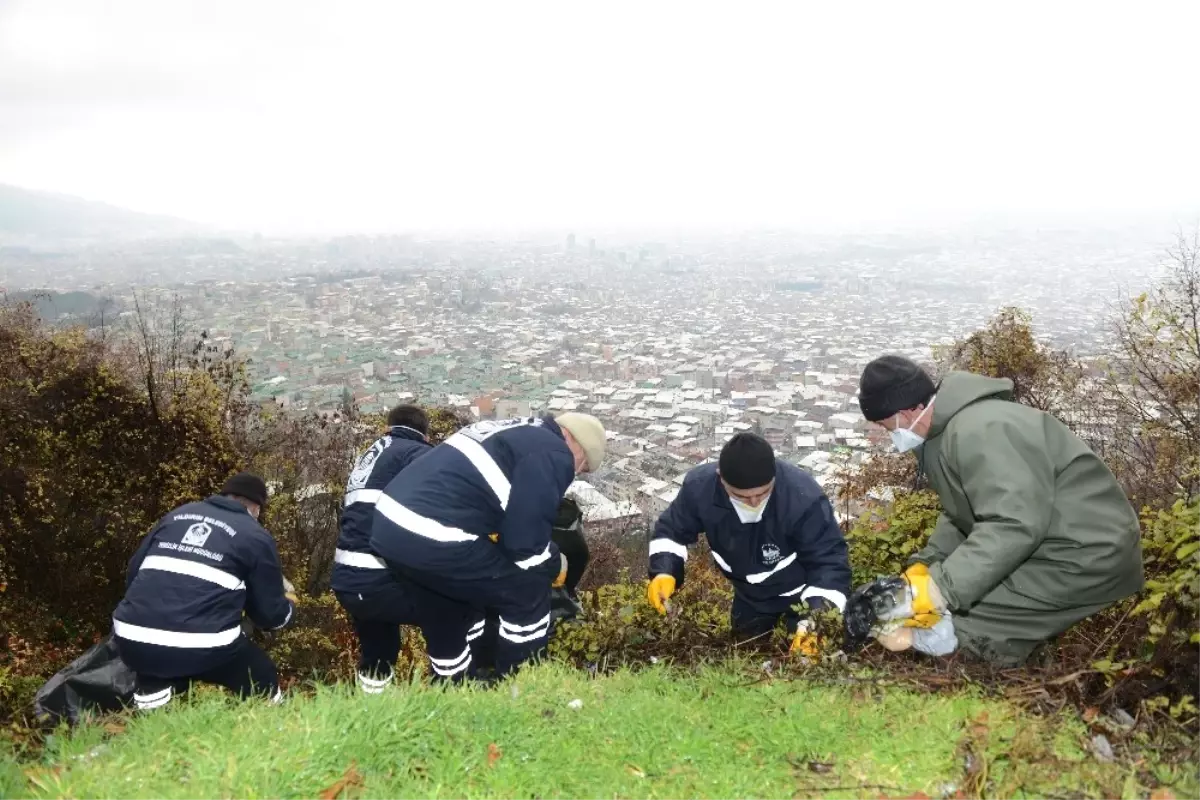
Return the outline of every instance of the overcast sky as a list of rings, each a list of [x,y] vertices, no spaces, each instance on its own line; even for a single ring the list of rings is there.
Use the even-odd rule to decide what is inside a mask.
[[[948,222],[988,212],[1198,212],[1200,202],[1200,3],[995,2],[953,3],[574,2],[289,2],[145,0],[0,0],[0,180],[208,222],[283,233],[523,226],[770,225],[846,228],[911,221]]]

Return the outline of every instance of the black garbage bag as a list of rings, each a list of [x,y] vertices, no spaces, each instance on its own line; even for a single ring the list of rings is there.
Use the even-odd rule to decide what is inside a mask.
[[[582,525],[583,519],[582,511],[573,499],[565,498],[560,504],[557,517],[552,530],[551,539],[567,559],[568,567],[564,587],[565,593],[573,600],[576,596],[576,589],[590,561],[590,552],[584,534]]]
[[[589,563],[590,553],[582,528],[582,511],[573,499],[565,498],[560,504],[557,517],[552,529],[551,539],[567,559],[567,573],[563,587],[551,589],[551,620],[550,637],[554,635],[555,627],[562,622],[575,619],[584,612],[576,594],[576,589]],[[476,668],[486,670],[495,667],[495,645],[499,634],[499,622],[497,614],[489,614],[486,619],[484,633],[472,643],[472,653]]]
[[[907,581],[901,576],[882,577],[861,586],[855,590],[847,601],[843,615],[845,630],[843,650],[847,653],[853,653],[862,648],[870,638],[872,630],[879,620],[891,618],[897,606],[907,599]]]
[[[36,693],[34,703],[34,717],[40,723],[53,726],[65,720],[73,726],[79,723],[85,712],[97,713],[118,711],[132,704],[137,676],[120,658],[115,641],[110,633],[46,682]]]

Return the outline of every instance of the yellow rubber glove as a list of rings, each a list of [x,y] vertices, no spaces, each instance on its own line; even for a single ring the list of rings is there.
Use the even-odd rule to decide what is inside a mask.
[[[568,564],[566,557],[560,553],[561,565],[559,574],[552,583],[552,588],[560,588],[564,585],[567,576]]]
[[[939,614],[944,608],[944,603],[939,590],[926,569],[924,572],[906,572],[905,577],[913,591],[912,607],[914,620],[927,615]]]
[[[494,543],[498,543],[499,535],[498,533],[489,533],[488,538]]]
[[[905,577],[924,575],[929,575],[929,570],[928,565],[923,563],[918,562],[909,567],[904,573]]]
[[[789,652],[793,654],[798,654],[805,657],[814,658],[820,654],[820,648],[818,639],[815,633],[813,633],[802,627],[798,630],[793,639],[790,647]]]
[[[282,579],[285,591],[285,597],[295,605],[298,605],[298,598],[296,594],[294,585],[286,577]]]
[[[648,585],[647,596],[650,603],[660,614],[666,614],[665,602],[674,594],[676,587],[676,580],[672,575],[666,574],[655,575]]]

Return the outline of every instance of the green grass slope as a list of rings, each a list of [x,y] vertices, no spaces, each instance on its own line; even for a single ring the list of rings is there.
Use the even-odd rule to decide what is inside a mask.
[[[1144,796],[1132,769],[1116,763],[1101,764],[1086,750],[1087,730],[1078,719],[1033,717],[1006,703],[970,694],[920,694],[907,691],[748,678],[745,671],[712,668],[688,674],[662,667],[595,678],[551,663],[527,671],[495,689],[439,689],[423,685],[403,686],[377,697],[358,696],[351,687],[321,687],[311,696],[294,694],[279,708],[257,702],[238,704],[211,693],[198,693],[167,712],[89,727],[50,742],[39,764],[0,763],[0,797],[473,797],[759,797],[1058,796]]]

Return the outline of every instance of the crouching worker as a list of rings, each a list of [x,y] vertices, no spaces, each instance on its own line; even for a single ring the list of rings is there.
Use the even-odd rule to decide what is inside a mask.
[[[583,515],[577,501],[567,496],[561,502],[551,533],[551,540],[557,547],[566,565],[551,585],[550,616],[550,630],[548,636],[552,638],[558,623],[578,618],[583,611],[578,599],[577,587],[590,562],[590,553],[582,526]],[[495,670],[495,649],[499,631],[499,619],[496,613],[488,613],[483,634],[471,642],[472,666],[476,671]],[[488,536],[494,542],[498,542],[498,533]]]
[[[471,642],[483,635],[487,613],[496,612],[499,628],[496,649],[496,676],[503,676],[544,649],[549,629],[551,584],[565,580],[565,563],[550,534],[563,496],[577,473],[598,469],[605,453],[605,432],[599,420],[587,414],[566,413],[556,418],[542,417],[480,422],[462,429],[394,478],[377,501],[370,545],[410,587],[435,677],[457,681],[472,673]]]
[[[776,459],[769,442],[751,432],[737,433],[722,449],[717,464],[704,464],[689,471],[677,496],[658,519],[649,546],[649,601],[661,614],[666,612],[666,602],[683,583],[687,549],[704,531],[713,560],[734,586],[731,625],[737,639],[755,638],[771,631],[783,619],[793,640],[791,650],[805,656],[819,655],[819,645],[807,613],[802,614],[794,607],[806,603],[810,611],[844,607],[851,580],[847,546],[828,499],[814,479],[794,465]]]
[[[395,580],[383,560],[373,553],[369,545],[376,502],[389,482],[418,458],[433,449],[428,442],[429,422],[427,414],[419,407],[403,404],[392,409],[388,417],[388,430],[360,455],[348,478],[330,587],[350,618],[361,648],[356,680],[360,688],[366,694],[380,694],[393,679],[395,662],[401,647],[400,624],[415,624],[409,594],[405,592],[403,583]]]
[[[884,356],[868,364],[860,379],[859,402],[864,417],[888,429],[898,452],[914,451],[920,468],[940,500],[942,511],[927,546],[916,554],[904,576],[907,621],[880,640],[894,651],[912,647],[935,656],[960,649],[1003,668],[1024,664],[1035,648],[1083,619],[1140,590],[1144,584],[1138,518],[1112,473],[1087,445],[1053,415],[1013,401],[1013,382],[960,371],[948,373],[938,386],[917,364],[900,356]]]
[[[281,700],[275,666],[267,654],[242,633],[243,611],[258,628],[278,631],[292,619],[296,597],[283,577],[275,540],[257,521],[268,495],[264,480],[246,472],[228,478],[219,495],[184,505],[162,517],[144,538],[130,562],[125,596],[113,613],[113,634],[122,660],[137,674],[135,704],[141,711],[162,707],[194,680],[220,685],[243,697],[257,695]]]

